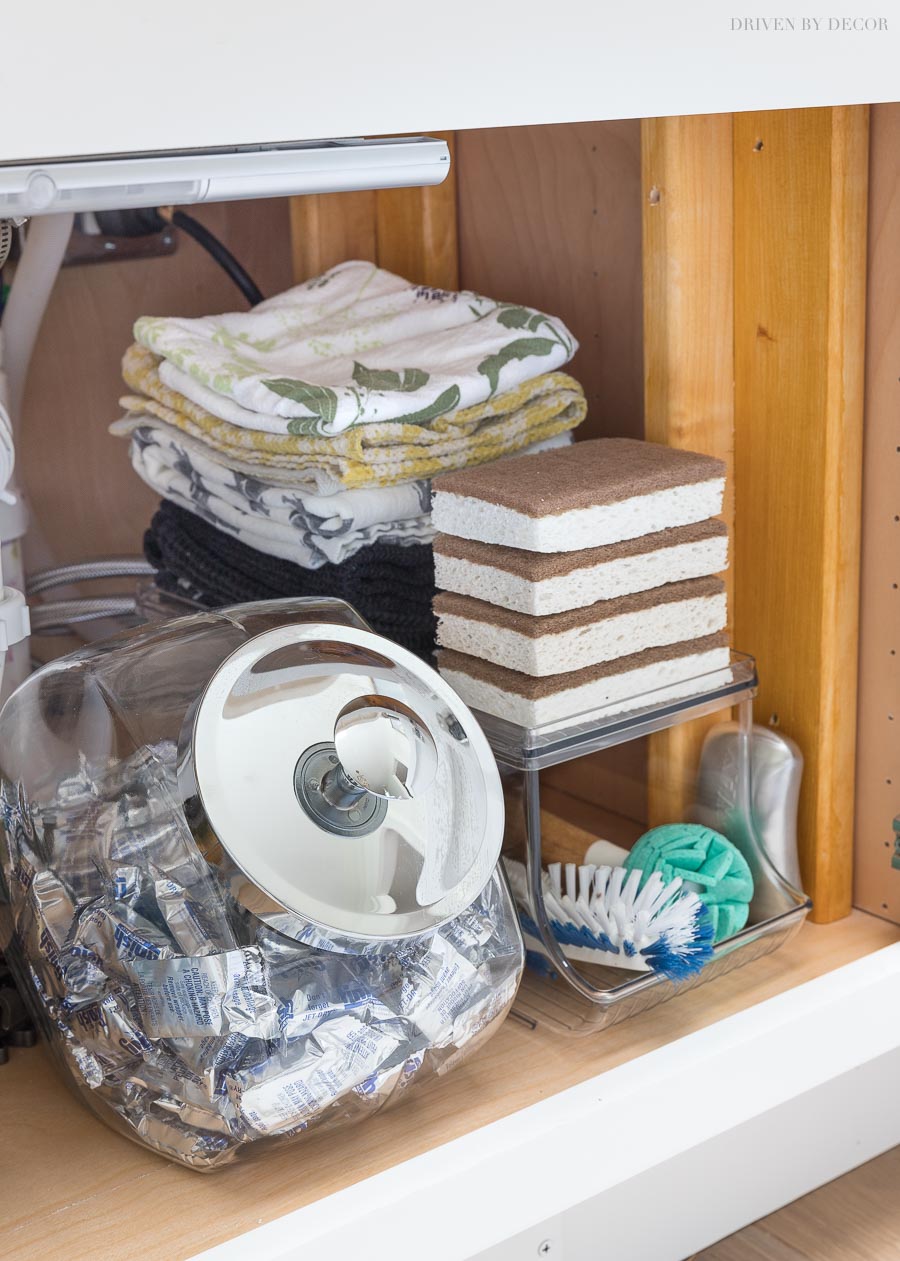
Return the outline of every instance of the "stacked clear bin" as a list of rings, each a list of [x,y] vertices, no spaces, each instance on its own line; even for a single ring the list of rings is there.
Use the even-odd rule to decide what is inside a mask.
[[[478,716],[503,774],[507,812],[507,853],[525,863],[533,922],[538,926],[549,964],[546,976],[528,968],[513,1009],[515,1015],[533,1026],[543,1025],[573,1036],[599,1031],[769,953],[789,941],[799,929],[812,903],[775,868],[761,845],[752,810],[750,748],[753,702],[758,683],[754,659],[734,652],[729,670],[693,679],[690,694],[676,700],[655,700],[652,692],[635,698],[628,712],[604,716],[602,711],[530,730],[483,713]],[[546,852],[541,824],[541,771],[712,714],[734,708],[738,719],[736,789],[734,805],[716,825],[743,853],[753,874],[755,891],[746,928],[714,946],[714,958],[690,980],[676,983],[651,973],[638,974],[609,966],[576,964],[567,958],[553,936],[544,906],[540,871],[561,855]],[[685,818],[709,821],[700,814],[694,784],[687,784],[680,796],[689,803]],[[625,845],[624,838],[609,834],[604,838]],[[678,822],[674,819],[658,819],[654,822]]]

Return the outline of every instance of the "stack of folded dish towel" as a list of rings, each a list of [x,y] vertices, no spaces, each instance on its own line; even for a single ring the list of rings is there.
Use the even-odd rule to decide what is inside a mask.
[[[436,597],[440,670],[470,706],[528,728],[563,721],[594,710],[623,711],[641,704],[635,699],[652,690],[656,701],[689,694],[698,675],[728,676],[729,660],[725,587],[715,575],[728,565],[728,529],[716,516],[721,510],[725,482],[725,464],[711,457],[631,439],[598,439],[492,466],[452,473],[435,481],[434,505],[436,584],[444,592]]]
[[[334,595],[350,600],[377,631],[427,657],[434,649],[431,477],[568,443],[587,410],[581,386],[559,370],[578,348],[563,322],[532,309],[479,296],[417,286],[365,262],[347,262],[246,312],[194,319],[144,317],[135,324],[136,341],[123,358],[125,416],[111,430],[129,439],[132,466],[164,499],[144,542],[159,585],[207,607],[277,596]]]

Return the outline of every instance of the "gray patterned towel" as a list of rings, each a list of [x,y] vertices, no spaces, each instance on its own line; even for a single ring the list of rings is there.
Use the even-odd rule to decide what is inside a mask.
[[[434,534],[430,517],[430,482],[421,481],[392,486],[343,491],[330,495],[317,495],[270,483],[207,458],[195,443],[183,442],[170,427],[145,424],[131,430],[130,455],[133,467],[144,482],[161,495],[259,551],[313,570],[327,563],[341,563],[377,540],[404,545],[430,542]]]

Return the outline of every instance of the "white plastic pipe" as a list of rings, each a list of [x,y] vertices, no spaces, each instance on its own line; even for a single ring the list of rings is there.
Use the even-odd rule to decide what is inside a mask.
[[[3,316],[4,356],[9,402],[8,407],[13,423],[14,433],[18,433],[21,425],[21,408],[31,355],[71,233],[74,217],[70,212],[38,217],[30,222],[21,258],[17,266],[13,285]]]
[[[21,431],[24,391],[33,350],[72,230],[74,214],[64,213],[37,218],[30,226],[4,314],[3,325],[2,367],[5,374],[5,393],[0,442],[0,492],[6,491],[14,466],[14,438]],[[22,593],[4,585],[0,567],[0,697],[5,698],[11,688],[23,679],[28,671],[30,623],[29,611]]]
[[[7,378],[4,368],[4,345],[2,331],[0,329],[0,502],[10,503],[15,500],[8,489],[13,474],[15,458],[12,422],[9,413],[9,398]]]

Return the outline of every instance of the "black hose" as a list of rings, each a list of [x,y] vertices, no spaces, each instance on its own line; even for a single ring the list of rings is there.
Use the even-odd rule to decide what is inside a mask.
[[[162,213],[157,209],[146,208],[126,211],[97,211],[94,217],[101,231],[111,236],[134,237],[159,232],[170,223],[190,235],[226,272],[242,293],[250,305],[254,306],[263,300],[263,295],[245,269],[218,238],[194,217],[181,210]]]
[[[175,210],[171,216],[172,224],[191,236],[223,269],[241,291],[252,308],[264,300],[264,296],[245,269],[221,241],[196,219],[181,210]]]

